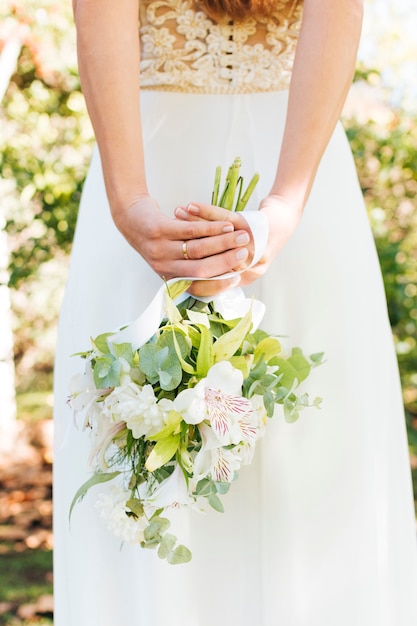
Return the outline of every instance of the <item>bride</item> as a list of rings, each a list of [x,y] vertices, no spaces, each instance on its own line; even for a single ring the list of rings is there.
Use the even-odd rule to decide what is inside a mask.
[[[55,387],[55,626],[215,626],[417,626],[417,560],[411,484],[400,386],[378,261],[346,137],[337,121],[352,79],[362,19],[362,0],[303,0],[245,0],[74,0],[81,80],[98,144],[85,185],[59,327]],[[122,325],[144,310],[161,284],[161,277],[196,276],[192,289],[195,295],[210,295],[239,284],[266,303],[265,331],[286,336],[288,345],[301,345],[306,352],[325,351],[327,362],[309,378],[309,388],[324,398],[322,410],[303,416],[295,425],[272,419],[252,466],[245,468],[225,500],[224,515],[176,511],[172,521],[193,553],[192,563],[174,567],[158,560],[154,553],[118,543],[96,511],[94,494],[90,492],[68,523],[68,509],[76,490],[88,477],[88,437],[75,427],[66,402],[68,382],[79,363],[69,355],[88,347],[89,337]],[[264,212],[270,226],[266,253],[256,265],[227,280],[202,280],[249,266],[253,253],[253,235],[244,217],[208,205],[215,166],[227,167],[239,155],[247,177],[257,170],[261,176],[252,208]]]

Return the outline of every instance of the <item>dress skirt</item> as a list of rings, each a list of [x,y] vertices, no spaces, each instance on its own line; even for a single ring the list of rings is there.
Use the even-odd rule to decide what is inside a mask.
[[[90,337],[116,328],[136,318],[146,308],[162,281],[126,242],[112,223],[104,188],[99,155],[95,151],[84,189],[59,327],[55,387],[55,626],[394,626],[417,626],[417,557],[411,480],[400,384],[378,260],[349,146],[342,127],[338,125],[323,157],[309,201],[296,232],[262,279],[248,290],[267,305],[262,328],[281,337],[284,347],[300,346],[308,354],[325,351],[326,362],[314,371],[304,385],[309,394],[323,397],[322,410],[305,409],[298,422],[289,425],[279,415],[270,421],[265,437],[258,444],[253,465],[243,468],[224,501],[225,512],[174,511],[172,517],[175,533],[194,553],[191,563],[174,566],[159,560],[156,553],[119,542],[93,507],[100,487],[93,488],[67,521],[70,503],[79,486],[89,477],[89,436],[76,425],[67,403],[69,378],[82,369],[81,359],[70,355],[89,348]],[[236,95],[201,95],[144,90],[141,95],[147,177],[150,192],[167,214],[190,201],[210,202],[215,167],[222,164],[224,173],[235,157],[240,155],[245,181],[258,171],[261,177],[250,208],[256,209],[273,182],[286,115],[287,92]]]

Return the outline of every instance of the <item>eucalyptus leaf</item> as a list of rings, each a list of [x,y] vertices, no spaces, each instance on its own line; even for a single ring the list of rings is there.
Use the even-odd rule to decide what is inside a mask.
[[[217,493],[224,495],[224,494],[228,493],[228,492],[230,488],[230,483],[226,482],[218,482],[214,481],[214,485],[217,491]]]
[[[144,508],[143,504],[140,499],[134,498],[130,498],[126,503],[127,508],[129,508],[132,513],[134,513],[136,517],[142,517],[144,514]]]
[[[142,346],[139,351],[139,367],[144,373],[147,377],[156,375],[156,369],[154,363],[154,356],[156,352],[156,348],[155,344],[151,343],[147,343]]]
[[[192,560],[192,554],[190,550],[183,545],[179,545],[172,551],[167,555],[167,560],[169,564],[180,564],[188,562]]]
[[[189,355],[191,347],[190,343],[185,336],[183,330],[179,330],[178,325],[167,330],[164,330],[158,338],[156,342],[156,346],[158,350],[162,348],[168,348],[169,352],[176,355],[176,345],[177,344],[180,351],[182,357],[185,358]],[[174,338],[176,340],[176,344],[175,344]]]
[[[123,343],[121,344],[113,344],[113,353],[116,358],[122,358],[126,360],[130,365],[133,360],[133,351],[131,343]]]
[[[170,533],[166,533],[160,543],[158,550],[158,554],[159,558],[163,559],[167,558],[168,554],[172,551],[177,541],[176,537]]]
[[[149,526],[145,527],[144,534],[145,541],[150,541],[157,540],[159,544],[162,537],[170,526],[170,523],[168,519],[157,516],[153,516],[151,520]]]
[[[121,366],[120,362],[112,357],[101,357],[96,360],[93,370],[94,374],[94,382],[97,389],[116,387],[120,385]]]
[[[99,351],[104,354],[106,354],[110,353],[109,344],[108,346],[107,338],[112,336],[115,333],[108,332],[110,333],[105,333],[98,336],[94,339],[92,339],[92,342],[95,348]]]
[[[223,504],[220,499],[216,494],[213,494],[209,496],[208,501],[211,507],[217,511],[220,512],[224,512],[224,508]]]
[[[296,369],[297,373],[297,379],[299,383],[306,379],[309,374],[311,370],[311,366],[307,360],[301,352],[296,351],[288,358],[288,362]]]

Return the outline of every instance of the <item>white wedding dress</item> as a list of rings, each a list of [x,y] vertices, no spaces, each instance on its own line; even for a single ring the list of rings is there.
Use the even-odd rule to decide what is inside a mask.
[[[179,539],[193,550],[193,561],[187,565],[171,566],[159,560],[156,553],[120,543],[107,528],[94,507],[95,489],[74,510],[70,528],[67,513],[76,490],[88,477],[89,436],[76,427],[66,402],[69,378],[83,366],[73,353],[89,348],[89,338],[134,319],[145,309],[162,282],[119,234],[111,219],[103,184],[99,155],[95,152],[84,190],[60,323],[56,365],[55,410],[55,626],[417,626],[417,558],[410,472],[400,386],[377,256],[346,136],[338,125],[324,155],[301,224],[266,275],[250,290],[267,305],[263,328],[286,337],[283,344],[301,346],[308,354],[324,350],[327,361],[307,380],[306,391],[323,397],[322,411],[306,410],[295,425],[278,418],[269,423],[266,436],[258,445],[254,463],[243,470],[224,501],[226,513],[176,512],[172,519]],[[251,208],[256,208],[272,183],[286,115],[288,81],[297,33],[298,10],[286,20],[274,19],[220,27],[192,8],[192,0],[150,0],[143,8],[141,18],[143,92],[141,96],[148,188],[166,213],[189,201],[209,201],[216,165],[227,166],[240,155],[247,180],[255,170],[262,175]]]

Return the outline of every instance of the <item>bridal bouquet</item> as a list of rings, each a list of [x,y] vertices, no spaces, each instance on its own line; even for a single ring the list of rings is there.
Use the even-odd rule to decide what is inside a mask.
[[[296,347],[288,355],[284,352],[278,339],[254,327],[262,313],[263,304],[243,297],[243,293],[218,297],[208,303],[184,294],[192,281],[173,280],[163,286],[156,298],[161,320],[157,328],[146,341],[131,338],[128,328],[116,333],[106,333],[92,340],[92,349],[80,354],[85,360],[85,372],[74,377],[71,383],[70,404],[75,411],[84,413],[84,427],[91,429],[93,476],[77,491],[70,510],[93,486],[111,481],[99,494],[96,505],[108,526],[120,539],[148,548],[157,548],[159,557],[171,563],[187,562],[192,558],[189,548],[177,544],[177,538],[168,531],[171,522],[163,515],[172,507],[193,507],[203,511],[207,504],[222,513],[223,507],[221,496],[227,493],[241,466],[251,463],[257,440],[264,434],[268,419],[274,415],[276,405],[282,405],[285,419],[294,422],[303,407],[320,404],[319,397],[310,403],[308,394],[296,392],[299,385],[322,359],[322,353],[307,357]],[[247,197],[239,193],[237,204]],[[230,197],[223,193],[222,199],[230,203]],[[233,172],[235,189],[239,178]]]

